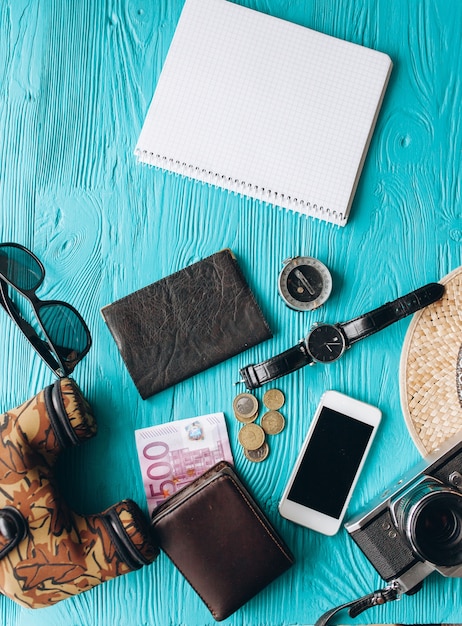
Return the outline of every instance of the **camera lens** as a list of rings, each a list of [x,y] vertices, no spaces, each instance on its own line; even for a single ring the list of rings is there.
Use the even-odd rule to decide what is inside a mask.
[[[435,565],[446,566],[453,566],[462,562],[462,535],[461,512],[461,498],[456,494],[436,494],[425,503],[416,518],[415,525],[415,547],[424,558]]]
[[[407,494],[402,500],[396,510],[396,516],[399,527],[405,533],[415,552],[420,558],[437,566],[454,566],[462,563],[462,494],[447,487],[441,483],[432,479],[425,479]]]

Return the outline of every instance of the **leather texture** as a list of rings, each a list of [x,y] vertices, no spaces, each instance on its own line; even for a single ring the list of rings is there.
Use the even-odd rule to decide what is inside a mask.
[[[304,346],[304,342],[300,342],[299,344],[257,365],[249,365],[239,371],[248,390],[257,388],[268,382],[295,371],[308,364],[313,362],[312,358],[306,350]]]
[[[128,370],[140,394],[144,399],[156,393],[250,348],[272,336],[270,329],[231,251],[225,249],[129,295],[103,308],[102,314],[116,342]]]
[[[441,298],[444,292],[444,286],[439,283],[430,283],[410,293],[356,318],[347,322],[338,325],[343,332],[347,340],[348,345],[367,337],[385,328],[395,322],[419,310]]]
[[[201,477],[160,505],[153,513],[152,522],[153,531],[159,545],[183,574],[208,607],[216,621],[224,620],[290,567],[294,561],[292,554],[231,467],[227,462],[220,462]]]
[[[439,283],[430,283],[410,293],[347,322],[334,325],[340,329],[345,337],[347,348],[355,342],[365,338],[385,328],[395,322],[417,311],[441,298],[444,292],[444,286]],[[304,342],[300,343],[284,352],[256,365],[252,364],[240,370],[243,382],[249,390],[255,389],[268,382],[290,373],[314,361],[304,347]]]

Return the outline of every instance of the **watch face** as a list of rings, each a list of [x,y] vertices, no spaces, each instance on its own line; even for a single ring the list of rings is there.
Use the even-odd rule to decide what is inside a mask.
[[[326,266],[316,259],[311,257],[297,257],[287,261],[279,277],[279,291],[281,296],[289,307],[301,311],[305,311],[312,310],[322,305],[330,295],[332,287],[332,279],[329,271]]]
[[[322,324],[315,327],[309,334],[306,340],[307,349],[315,361],[326,363],[332,362],[338,359],[344,353],[346,346],[344,336],[336,326],[328,324]]]

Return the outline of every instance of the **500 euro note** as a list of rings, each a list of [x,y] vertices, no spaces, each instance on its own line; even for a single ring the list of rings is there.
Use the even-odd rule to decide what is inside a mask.
[[[171,495],[191,482],[221,460],[233,461],[224,414],[220,412],[192,418],[180,420],[136,430],[135,435],[137,451],[150,515],[155,507]]]

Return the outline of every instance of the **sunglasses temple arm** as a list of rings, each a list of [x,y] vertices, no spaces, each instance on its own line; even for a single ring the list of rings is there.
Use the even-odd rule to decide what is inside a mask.
[[[18,327],[29,342],[38,354],[53,371],[54,373],[58,375],[58,371],[62,370],[62,367],[50,352],[50,348],[47,342],[41,339],[37,334],[31,325],[27,322],[18,314],[20,321],[16,320],[10,311],[10,307],[7,303],[4,293],[4,289],[3,282],[0,282],[0,303],[3,307],[10,318]],[[14,303],[12,301],[10,305],[14,307]]]
[[[64,372],[62,367],[55,358],[51,355],[49,347],[47,343],[36,336],[35,331],[33,335],[29,336],[24,333],[27,338],[38,354],[46,363],[53,371],[56,375],[60,376],[68,374]],[[62,372],[61,374],[58,372]]]
[[[3,288],[3,283],[0,283],[0,304],[5,310],[7,314],[11,317],[4,297]]]
[[[47,342],[39,338],[31,325],[22,319],[19,328],[30,343],[37,352],[47,364],[50,367],[56,372],[57,369],[62,369],[58,362],[54,359],[50,353],[50,349]]]

